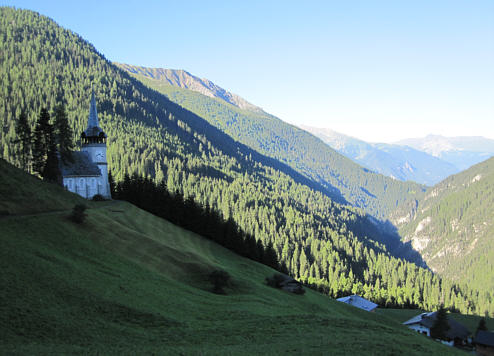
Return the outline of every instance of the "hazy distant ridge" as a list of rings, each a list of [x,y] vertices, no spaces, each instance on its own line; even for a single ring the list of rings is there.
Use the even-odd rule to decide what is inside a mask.
[[[150,78],[165,82],[173,86],[191,90],[213,98],[218,98],[241,109],[252,111],[252,112],[263,113],[262,109],[254,105],[237,95],[227,91],[205,78],[199,78],[184,70],[180,70],[160,68],[148,68],[140,66],[135,66],[127,64],[117,63],[115,62],[114,64],[132,73],[141,75]]]
[[[379,173],[404,181],[410,180],[431,186],[452,174],[456,173],[460,170],[454,165],[428,153],[411,147],[392,144],[386,144],[382,143],[372,144],[334,131],[329,129],[306,126],[301,125],[301,128],[317,136],[327,144],[349,158],[362,165]]]
[[[494,140],[479,136],[446,137],[439,135],[429,135],[423,138],[414,138],[402,140],[396,143],[400,145],[406,145],[425,152],[455,165],[460,171],[468,168],[493,156],[494,156]]]

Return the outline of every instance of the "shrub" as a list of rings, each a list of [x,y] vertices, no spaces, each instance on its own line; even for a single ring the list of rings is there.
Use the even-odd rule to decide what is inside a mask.
[[[267,285],[268,285],[275,288],[281,288],[281,286],[282,282],[286,280],[286,277],[281,274],[277,273],[276,273],[271,277],[266,277],[266,281]]]
[[[226,271],[220,270],[215,270],[209,275],[209,279],[213,285],[213,292],[217,294],[225,294],[224,290],[222,289],[225,287],[229,284],[230,279],[230,275]]]
[[[93,196],[92,199],[94,201],[104,201],[106,200],[101,194],[97,194]]]
[[[71,214],[70,217],[71,220],[76,223],[81,224],[83,223],[87,215],[86,213],[85,215],[85,210],[88,208],[83,204],[76,204],[73,209]]]

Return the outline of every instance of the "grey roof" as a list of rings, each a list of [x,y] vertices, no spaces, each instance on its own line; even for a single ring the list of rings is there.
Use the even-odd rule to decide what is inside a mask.
[[[60,166],[61,172],[63,177],[70,176],[100,176],[101,172],[98,166],[94,163],[91,160],[88,153],[84,151],[76,151],[72,153],[73,162],[67,161],[61,161]]]
[[[448,323],[450,327],[446,334],[447,337],[451,339],[458,338],[462,339],[466,339],[470,333],[467,328],[458,322],[453,319],[448,317]],[[437,316],[437,312],[430,312],[428,313],[423,313],[416,316],[403,323],[405,325],[409,325],[418,324],[430,329],[434,324]]]
[[[84,132],[87,137],[97,137],[102,133],[104,134],[103,130],[99,127],[99,122],[97,113],[95,97],[93,89],[91,99],[89,115],[88,120],[88,124],[86,129]]]
[[[487,346],[494,347],[494,332],[479,330],[476,335],[473,341],[474,344],[479,344]]]
[[[378,305],[364,298],[357,295],[353,295],[345,297],[339,298],[338,297],[337,301],[343,302],[367,311],[371,311],[375,309]]]

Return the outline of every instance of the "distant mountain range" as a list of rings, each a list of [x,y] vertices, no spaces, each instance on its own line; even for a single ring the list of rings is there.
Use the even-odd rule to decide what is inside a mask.
[[[328,129],[305,126],[300,127],[310,132],[321,139],[331,147],[358,163],[370,169],[382,174],[404,181],[410,180],[430,186],[435,184],[450,175],[458,172],[460,170],[452,164],[425,152],[410,147],[390,144],[372,144]]]
[[[396,142],[399,145],[406,145],[416,149],[430,154],[454,165],[460,170],[464,170],[493,156],[494,156],[494,140],[478,136],[462,137],[446,137],[438,135],[429,135],[423,138],[415,138],[407,139]]]
[[[481,137],[447,137],[435,135],[430,135],[424,138],[402,140],[394,144],[376,143],[370,143],[324,128],[318,128],[302,125],[300,127],[318,137],[330,146],[347,157],[364,166],[379,173],[404,181],[410,180],[430,186],[434,185],[452,174],[459,172],[494,155],[494,140]]]

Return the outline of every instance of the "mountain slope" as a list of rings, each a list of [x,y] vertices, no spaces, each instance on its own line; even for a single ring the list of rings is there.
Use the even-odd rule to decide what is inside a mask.
[[[432,186],[448,176],[459,171],[454,165],[424,152],[405,146],[385,144],[379,143],[373,144],[347,136],[329,129],[318,128],[305,126],[300,127],[310,132],[321,139],[331,147],[347,157],[364,166],[379,173],[404,181],[411,180],[425,185]]]
[[[438,135],[429,135],[423,138],[407,139],[396,143],[402,145],[407,145],[414,148],[428,153],[443,160],[451,163],[456,166],[459,170],[463,170],[467,169],[473,165],[485,160],[494,155],[494,140],[481,137],[446,137]]]
[[[139,71],[132,66],[121,65],[143,83],[165,95],[171,100],[202,117],[210,123],[233,138],[263,154],[286,164],[301,174],[320,184],[326,188],[334,201],[347,202],[362,209],[382,220],[401,203],[417,192],[421,191],[424,187],[410,182],[404,183],[370,171],[356,164],[349,159],[336,152],[321,141],[305,131],[284,122],[272,115],[241,110],[220,100],[216,100],[197,93],[170,85],[166,80],[155,79],[146,72],[160,69],[148,69]]]
[[[494,157],[464,171],[448,178],[428,190],[422,198],[412,202],[407,206],[394,214],[393,221],[400,229],[402,235],[406,241],[410,241],[413,247],[420,253],[431,268],[440,274],[456,280],[466,282],[473,287],[485,291],[494,291]]]
[[[191,90],[212,98],[217,98],[222,100],[241,109],[251,111],[257,113],[264,113],[262,109],[254,105],[237,95],[229,92],[213,83],[209,80],[204,78],[199,78],[184,70],[178,70],[158,68],[148,68],[140,66],[133,66],[115,62],[114,64],[131,73],[141,75],[167,83],[170,85]]]
[[[362,352],[417,355],[426,354],[455,354],[460,353],[423,337],[388,318],[351,307],[309,290],[302,297],[266,286],[263,280],[275,271],[234,254],[215,244],[123,202],[86,202],[89,206],[87,219],[81,226],[67,219],[70,209],[56,212],[36,210],[34,214],[0,218],[0,267],[2,271],[0,301],[0,349],[7,354],[211,354],[314,354],[331,350],[332,354],[357,354]],[[9,184],[14,178],[33,199],[44,201],[47,207],[60,203],[65,207],[80,199],[58,187],[52,187],[23,173],[0,160],[0,184]],[[207,274],[216,269],[226,270],[231,276],[232,282],[225,295],[211,294]],[[1,191],[0,199],[11,206],[20,195],[14,190]],[[48,196],[38,195],[45,190],[52,191]],[[11,212],[26,212],[29,206]]]

